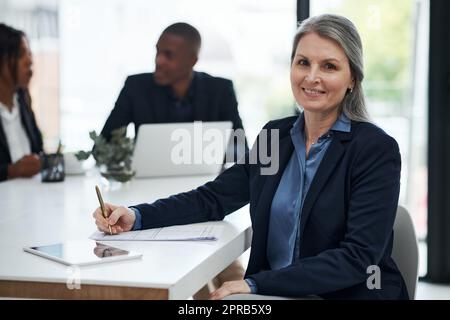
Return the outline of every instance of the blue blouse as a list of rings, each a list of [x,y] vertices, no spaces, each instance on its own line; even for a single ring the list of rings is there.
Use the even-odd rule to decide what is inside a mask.
[[[291,130],[291,138],[295,149],[284,171],[271,205],[267,246],[267,258],[272,269],[280,269],[289,265],[294,261],[294,257],[299,257],[299,228],[303,203],[312,181],[319,166],[332,140],[333,131],[351,132],[351,121],[342,113],[327,133],[321,136],[316,143],[312,144],[307,159],[306,156],[306,148],[304,128],[305,126],[304,114],[302,112]]]

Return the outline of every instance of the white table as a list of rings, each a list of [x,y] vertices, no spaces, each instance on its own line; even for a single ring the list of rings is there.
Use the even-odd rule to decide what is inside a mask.
[[[142,259],[138,259],[83,267],[76,269],[22,251],[23,246],[58,243],[65,240],[86,239],[96,230],[92,214],[98,204],[94,188],[96,184],[101,185],[100,177],[95,175],[88,176],[68,176],[63,183],[41,183],[38,176],[32,179],[21,179],[0,183],[0,297],[59,298],[68,299],[185,299],[191,296],[212,278],[249,248],[251,235],[250,219],[247,206],[229,216],[219,224],[223,225],[223,231],[218,241],[210,242],[107,242],[114,246],[143,253]],[[191,177],[147,179],[136,179],[122,186],[117,190],[107,190],[103,186],[103,198],[108,202],[125,206],[144,202],[148,202],[180,192],[190,190],[212,179],[213,177]],[[80,279],[81,289],[69,289],[79,282],[75,279]]]

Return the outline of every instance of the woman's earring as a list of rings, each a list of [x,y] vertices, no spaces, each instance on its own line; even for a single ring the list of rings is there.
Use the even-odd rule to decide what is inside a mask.
[[[350,93],[354,92],[353,91],[353,88],[349,88]]]

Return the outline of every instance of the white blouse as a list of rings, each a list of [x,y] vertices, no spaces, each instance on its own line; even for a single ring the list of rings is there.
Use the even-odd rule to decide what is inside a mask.
[[[31,145],[25,130],[23,126],[21,121],[20,110],[18,99],[18,95],[16,93],[13,99],[13,107],[11,113],[6,106],[0,102],[0,116],[8,145],[11,159],[12,163],[14,163],[21,159],[22,157],[31,153]]]

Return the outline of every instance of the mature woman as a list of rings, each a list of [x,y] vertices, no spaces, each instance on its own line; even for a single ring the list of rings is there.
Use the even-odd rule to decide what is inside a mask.
[[[24,33],[1,23],[0,28],[0,181],[20,177],[31,177],[40,171],[40,161],[37,154],[42,151],[42,138],[34,117],[27,88],[32,75],[32,62],[31,53]]]
[[[93,213],[99,230],[107,231],[109,222],[114,232],[223,219],[228,214],[250,202],[253,236],[250,258],[244,281],[229,281],[211,295],[214,300],[236,293],[253,293],[276,296],[297,297],[312,295],[327,299],[407,299],[408,295],[401,274],[391,257],[394,221],[398,202],[401,161],[397,142],[380,129],[368,121],[361,84],[363,77],[362,45],[357,30],[348,19],[334,15],[323,15],[307,19],[300,26],[294,40],[291,69],[291,87],[296,100],[304,111],[298,116],[269,122],[263,129],[279,131],[279,154],[271,155],[279,158],[279,170],[273,175],[262,175],[263,164],[237,164],[210,182],[192,191],[156,201],[152,204],[141,204],[128,208],[108,205],[111,215],[107,222],[98,209]],[[376,288],[366,285],[372,273],[367,270],[379,270],[381,282]],[[265,141],[260,134],[258,147],[264,144],[271,146],[272,141]]]

